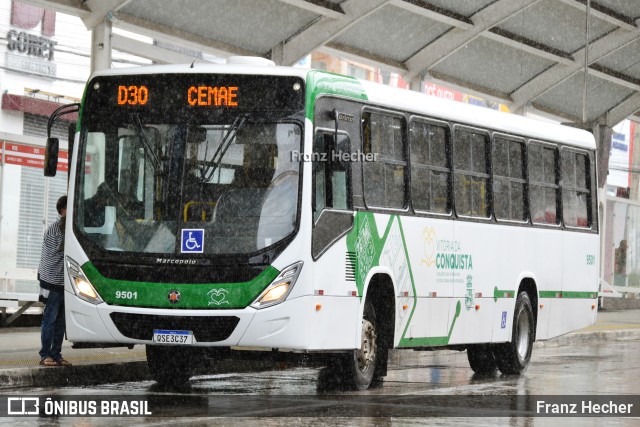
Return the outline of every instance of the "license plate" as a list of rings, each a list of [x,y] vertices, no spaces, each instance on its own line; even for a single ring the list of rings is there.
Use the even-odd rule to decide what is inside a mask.
[[[153,342],[161,344],[193,344],[193,331],[166,330],[153,330]]]

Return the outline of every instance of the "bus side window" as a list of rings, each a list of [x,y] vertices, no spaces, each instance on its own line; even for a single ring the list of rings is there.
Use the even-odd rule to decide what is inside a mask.
[[[456,129],[454,140],[454,190],[457,215],[488,218],[490,215],[489,194],[489,138],[484,132],[478,131]]]
[[[585,154],[568,151],[563,150],[561,155],[562,165],[561,169],[562,173],[562,194],[563,220],[566,225],[573,227],[589,228],[591,224],[590,199],[590,166],[588,156]]]
[[[449,131],[447,127],[413,120],[410,124],[409,137],[411,156],[411,190],[413,207],[418,211],[433,212],[443,214],[451,213],[450,168],[448,154],[451,150]]]
[[[526,221],[526,203],[525,154],[524,141],[500,136],[495,136],[493,146],[493,181],[494,209],[497,220]]]
[[[407,205],[407,195],[406,188],[408,167],[407,162],[407,151],[405,145],[405,124],[404,117],[371,112],[363,112],[362,129],[364,154],[372,157],[374,161],[366,161],[363,166],[363,177],[365,204],[369,207],[397,209],[405,209]]]
[[[351,200],[349,188],[350,178],[350,172],[349,163],[341,160],[338,154],[348,152],[349,142],[348,136],[342,134],[338,135],[338,145],[334,144],[334,133],[318,133],[314,141],[314,147],[312,156],[313,166],[313,184],[314,196],[313,201],[314,221],[316,221],[322,211],[327,208],[342,210],[351,210]]]
[[[532,221],[539,224],[559,224],[560,217],[557,215],[558,197],[558,188],[557,165],[558,151],[555,147],[532,142],[529,146],[528,153],[530,200],[530,213]]]

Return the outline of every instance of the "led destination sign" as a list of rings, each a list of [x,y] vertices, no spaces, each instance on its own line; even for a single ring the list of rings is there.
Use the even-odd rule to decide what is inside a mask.
[[[118,105],[143,105],[147,104],[149,97],[149,92],[147,86],[122,86],[122,85],[118,87],[118,94],[117,101]]]
[[[238,74],[217,74],[160,73],[152,74],[106,76],[97,76],[89,82],[82,118],[94,121],[112,120],[129,122],[132,112],[144,123],[165,123],[169,120],[196,122],[214,117],[222,121],[231,120],[239,114],[267,114],[274,112],[286,116],[296,113],[303,114],[305,106],[305,96],[304,79],[294,76],[246,75]]]
[[[238,86],[191,86],[186,90],[188,104],[192,106],[218,106],[237,107]],[[132,85],[128,86],[120,85],[117,91],[117,105],[146,105],[149,100],[149,91],[146,85]]]
[[[190,86],[187,92],[188,96],[187,99],[189,104],[193,106],[220,106],[224,105],[230,107],[238,107],[237,96],[238,86],[222,86],[218,87],[204,86]]]

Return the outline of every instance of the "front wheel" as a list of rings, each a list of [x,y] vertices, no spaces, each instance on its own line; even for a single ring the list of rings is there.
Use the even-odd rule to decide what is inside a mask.
[[[194,371],[193,366],[193,358],[190,352],[185,348],[177,346],[166,346],[146,345],[147,364],[150,372],[154,380],[160,385],[166,387],[179,387],[187,384]]]
[[[528,367],[531,357],[535,333],[535,321],[530,300],[526,292],[521,292],[516,299],[513,322],[511,342],[496,345],[493,352],[497,363],[498,369],[504,374],[512,374],[517,375],[523,373]]]
[[[348,353],[336,355],[330,359],[330,364],[327,366],[328,370],[327,377],[332,379],[343,388],[354,390],[364,390],[368,389],[372,382],[377,371],[382,371],[378,358],[382,356],[379,351],[379,345],[378,328],[374,306],[369,300],[365,304],[362,322],[361,343],[360,348]]]

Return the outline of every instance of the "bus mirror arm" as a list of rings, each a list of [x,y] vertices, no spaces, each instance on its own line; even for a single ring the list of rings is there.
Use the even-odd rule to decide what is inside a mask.
[[[74,113],[79,111],[80,107],[79,103],[70,104],[64,105],[56,109],[51,115],[48,120],[47,127],[47,141],[45,151],[45,155],[44,176],[51,177],[56,175],[58,161],[59,145],[59,138],[51,138],[51,130],[56,120],[63,115]],[[70,153],[73,147],[72,139],[76,135],[74,134],[72,138],[71,130],[69,132],[69,151]]]
[[[338,111],[334,108],[330,113],[331,118],[334,120],[334,138],[333,140],[334,144],[334,148],[337,148],[338,142],[339,129],[338,118]]]

